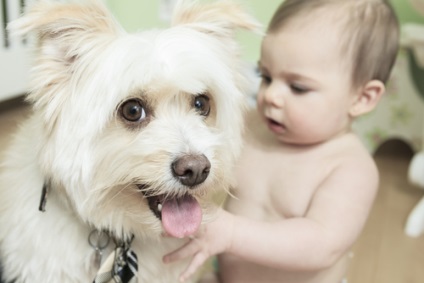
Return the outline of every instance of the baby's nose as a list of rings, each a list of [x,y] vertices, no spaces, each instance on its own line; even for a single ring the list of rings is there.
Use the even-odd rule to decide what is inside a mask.
[[[284,104],[284,94],[283,96],[284,89],[275,85],[271,84],[265,91],[264,95],[264,99],[267,104],[277,107],[282,107]]]

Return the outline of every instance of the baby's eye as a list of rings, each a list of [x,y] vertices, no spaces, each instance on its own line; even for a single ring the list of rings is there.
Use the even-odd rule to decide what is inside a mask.
[[[271,77],[263,74],[261,74],[262,82],[268,84],[270,84],[272,81]]]
[[[302,85],[296,83],[292,83],[290,86],[291,89],[293,93],[298,94],[305,94],[310,91],[310,89]]]

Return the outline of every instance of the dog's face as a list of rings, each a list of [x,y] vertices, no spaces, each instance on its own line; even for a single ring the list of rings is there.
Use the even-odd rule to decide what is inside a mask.
[[[180,2],[175,13],[173,27],[165,30],[148,31],[137,34],[128,34],[122,30],[99,3],[92,1],[86,5],[41,2],[11,27],[25,33],[36,30],[40,41],[32,79],[32,89],[28,99],[34,103],[34,111],[42,117],[44,137],[40,155],[40,168],[53,184],[52,188],[65,196],[83,220],[100,229],[106,229],[121,236],[144,233],[157,235],[164,232],[178,238],[194,233],[199,227],[208,191],[227,189],[231,181],[232,167],[241,146],[242,112],[243,108],[242,79],[236,45],[233,37],[235,28],[257,29],[257,23],[233,4],[224,2],[200,6],[184,1]]]

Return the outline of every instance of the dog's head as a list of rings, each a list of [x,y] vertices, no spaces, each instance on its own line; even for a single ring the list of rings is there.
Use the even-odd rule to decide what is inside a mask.
[[[38,45],[28,100],[33,103],[35,115],[39,115],[43,129],[42,145],[39,153],[41,170],[52,182],[52,188],[65,195],[81,219],[100,229],[106,229],[122,236],[147,232],[160,233],[164,231],[173,236],[182,237],[195,232],[201,221],[205,195],[210,189],[219,190],[227,188],[231,182],[232,167],[240,149],[244,95],[240,61],[234,34],[237,28],[256,30],[258,24],[235,3],[224,1],[201,5],[183,0],[176,7],[171,28],[131,34],[125,32],[98,1],[90,1],[85,4],[39,1],[24,17],[13,23],[11,28],[22,33],[36,32]]]

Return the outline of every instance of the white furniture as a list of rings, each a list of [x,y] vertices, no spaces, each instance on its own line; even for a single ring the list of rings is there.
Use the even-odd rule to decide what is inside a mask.
[[[417,67],[424,71],[424,25],[410,24],[405,26],[403,30],[404,32],[403,45],[409,48],[416,58]],[[418,237],[424,233],[424,196],[413,209],[410,214],[405,225],[405,233],[411,237]],[[416,154],[414,156],[410,164],[408,172],[408,180],[412,183],[423,189],[424,189],[424,138],[423,138],[420,151]],[[424,1],[415,1],[423,6],[424,8]],[[424,135],[424,125],[421,128],[421,134]],[[423,112],[422,111],[424,117],[424,110]]]
[[[9,99],[25,94],[28,88],[29,66],[30,65],[28,44],[23,40],[19,38],[12,38],[6,29],[6,24],[17,18],[22,12],[24,6],[28,4],[29,0],[2,0],[0,3],[0,102]]]
[[[424,70],[424,25],[410,24],[405,24],[402,28],[402,48],[399,54],[390,79],[387,85],[387,90],[376,110],[362,117],[357,120],[354,125],[354,129],[365,143],[371,153],[373,153],[385,142],[392,139],[399,139],[405,142],[414,150],[415,154],[409,166],[408,179],[410,182],[420,188],[424,189],[424,107],[423,90],[419,90],[416,83],[416,79],[422,81],[424,78],[416,78],[415,82],[410,69],[419,70]],[[417,237],[424,234],[424,197],[411,212],[407,220],[404,231],[408,236]]]

